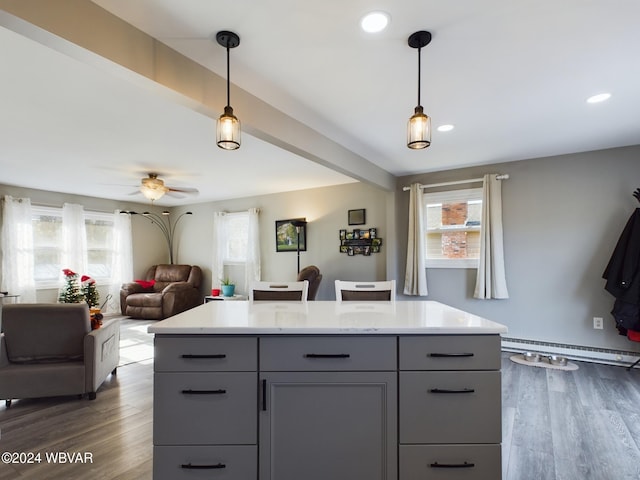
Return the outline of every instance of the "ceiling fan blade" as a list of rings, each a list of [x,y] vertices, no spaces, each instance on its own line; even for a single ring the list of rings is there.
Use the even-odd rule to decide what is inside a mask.
[[[170,189],[170,190],[165,193],[165,195],[175,198],[186,198],[187,195],[184,194],[180,192],[173,190]]]
[[[177,192],[189,194],[197,194],[199,193],[198,189],[194,188],[184,187],[186,188],[177,188],[169,187],[169,191],[173,192]]]

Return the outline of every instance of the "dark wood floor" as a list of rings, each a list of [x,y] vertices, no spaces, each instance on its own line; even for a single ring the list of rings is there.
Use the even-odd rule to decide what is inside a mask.
[[[520,365],[508,360],[512,354],[504,352],[503,357],[503,480],[640,480],[640,369],[628,372],[624,368],[579,362],[578,371],[559,371]],[[0,452],[41,452],[43,461],[39,465],[8,465],[0,463],[0,480],[33,479],[98,480],[102,479],[135,480],[151,479],[152,457],[152,337],[145,332],[149,323],[124,319],[122,328],[121,363],[116,376],[108,379],[99,391],[95,401],[66,398],[18,400],[8,409],[0,404]],[[90,453],[94,463],[80,464],[52,464],[45,461],[44,454],[58,451]]]

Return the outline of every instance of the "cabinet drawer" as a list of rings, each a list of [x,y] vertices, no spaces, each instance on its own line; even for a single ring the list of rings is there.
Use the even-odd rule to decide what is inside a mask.
[[[478,372],[400,372],[399,406],[400,416],[400,443],[408,444],[423,443],[501,443],[501,381],[500,372],[488,371]]]
[[[499,370],[501,366],[500,352],[501,346],[501,340],[499,335],[434,335],[432,336],[402,336],[399,340],[399,358],[401,370]]]
[[[153,465],[153,480],[202,480],[206,479],[235,480],[257,479],[257,446],[155,446],[154,450]]]
[[[223,373],[155,373],[154,378],[154,399],[153,424],[154,445],[197,444],[255,444],[257,436],[257,373]]]
[[[381,371],[396,370],[396,337],[372,336],[366,337],[334,336],[316,336],[312,337],[304,336],[273,337],[260,338],[260,371]]]
[[[233,337],[169,335],[156,335],[154,343],[155,349],[154,368],[156,372],[187,371],[257,371],[257,339],[253,337]]]
[[[433,480],[475,480],[484,479],[499,480],[501,476],[501,445],[494,445],[402,445],[399,449],[399,480],[422,480],[426,479]]]

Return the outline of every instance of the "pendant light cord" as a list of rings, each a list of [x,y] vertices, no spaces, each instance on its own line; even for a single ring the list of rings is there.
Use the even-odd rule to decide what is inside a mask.
[[[421,106],[421,54],[421,48],[422,47],[418,48],[418,106]]]
[[[226,49],[227,53],[227,105],[229,108],[230,104],[230,49],[227,41]]]

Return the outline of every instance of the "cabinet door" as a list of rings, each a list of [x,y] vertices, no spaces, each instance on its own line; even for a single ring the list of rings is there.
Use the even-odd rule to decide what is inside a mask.
[[[392,372],[278,372],[261,374],[261,409],[260,413],[259,470],[261,480],[397,480],[397,374]]]

